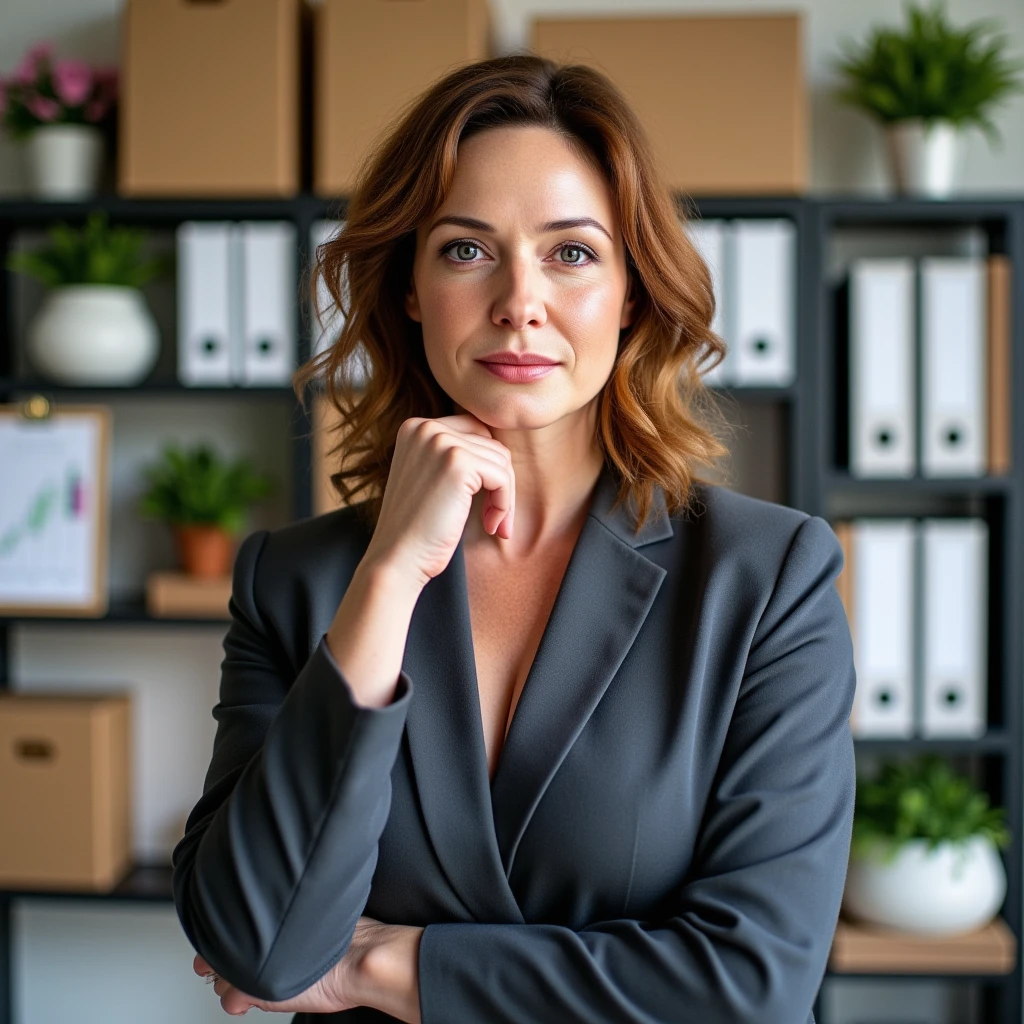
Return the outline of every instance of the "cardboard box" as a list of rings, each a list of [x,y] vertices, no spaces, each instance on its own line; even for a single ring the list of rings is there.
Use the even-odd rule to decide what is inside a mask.
[[[648,130],[658,160],[671,189],[702,195],[803,193],[807,183],[807,99],[804,81],[800,14],[771,15],[627,17],[534,20],[530,48],[559,62],[588,64],[605,72],[623,91]]]
[[[490,54],[490,19],[486,0],[324,0],[317,13],[315,27],[314,118],[314,190],[325,197],[351,192],[359,165],[400,110],[446,72],[463,63],[484,58]]]
[[[128,694],[56,694],[36,695],[5,693],[0,694],[0,847],[0,886],[7,888],[107,891],[123,877],[131,863],[131,702]]]
[[[147,575],[146,600],[148,614],[157,617],[230,619],[228,604],[232,590],[232,577],[228,575],[221,579],[203,579],[176,572],[154,572]]]
[[[291,196],[301,190],[301,46],[312,15],[304,0],[222,0],[199,2],[180,0],[127,0],[122,23],[122,84],[119,110],[118,191],[127,196]]]

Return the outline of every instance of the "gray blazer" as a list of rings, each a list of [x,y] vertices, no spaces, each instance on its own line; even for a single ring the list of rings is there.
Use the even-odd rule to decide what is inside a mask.
[[[214,746],[204,790],[173,853],[175,903],[183,928],[196,950],[226,979],[256,997],[281,1001],[306,989],[343,956],[361,913],[385,922],[425,926],[418,957],[422,1024],[542,1024],[646,1022],[797,1024],[807,1021],[825,969],[845,881],[855,794],[854,748],[849,723],[855,680],[850,632],[834,582],[843,562],[841,546],[823,518],[700,483],[698,509],[670,519],[659,491],[657,512],[636,538],[625,507],[611,514],[615,483],[606,469],[597,487],[490,784],[480,717],[461,542],[446,570],[428,583],[415,606],[396,698],[384,709],[360,708],[322,639],[371,535],[350,508],[247,537],[236,558]],[[328,1017],[351,1024],[394,1020],[366,1007]],[[314,1024],[324,1017],[300,1014],[293,1020]]]

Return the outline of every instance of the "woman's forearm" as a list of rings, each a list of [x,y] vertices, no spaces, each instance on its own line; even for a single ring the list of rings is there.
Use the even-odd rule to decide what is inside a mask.
[[[409,1024],[420,1024],[419,982],[418,971],[419,947],[423,929],[419,927],[387,925],[385,935],[380,942],[374,944],[361,959],[358,974],[356,998],[359,1004],[377,1009]]]
[[[327,646],[358,704],[368,707],[382,707],[392,703],[398,681],[413,611],[421,590],[405,575],[385,562],[363,560],[356,569],[327,633]]]

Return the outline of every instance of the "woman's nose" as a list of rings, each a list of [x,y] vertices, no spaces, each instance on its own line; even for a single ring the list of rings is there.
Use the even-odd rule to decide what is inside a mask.
[[[510,260],[497,277],[499,291],[494,300],[492,311],[492,322],[519,332],[528,327],[542,327],[546,322],[546,283],[542,271],[525,260]]]

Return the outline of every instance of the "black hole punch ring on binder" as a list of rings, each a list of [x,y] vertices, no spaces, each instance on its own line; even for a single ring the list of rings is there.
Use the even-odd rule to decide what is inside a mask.
[[[219,343],[217,339],[212,337],[205,337],[202,342],[202,349],[207,354],[211,354],[217,351],[219,347]]]
[[[752,346],[755,351],[759,354],[766,354],[771,348],[770,340],[762,336],[753,339]]]
[[[268,355],[274,350],[274,343],[272,339],[264,337],[259,340],[258,347],[259,352],[263,355]]]
[[[958,427],[954,426],[947,429],[945,435],[946,443],[951,446],[957,446],[962,443],[964,436],[964,431]]]
[[[955,706],[961,701],[961,695],[959,689],[955,687],[950,687],[945,691],[944,696],[945,703],[949,706]]]
[[[883,687],[878,690],[876,694],[876,698],[879,704],[885,706],[894,703],[894,692],[889,688]]]
[[[891,428],[880,428],[876,434],[876,440],[879,446],[884,447],[889,447],[895,442],[895,431]]]

